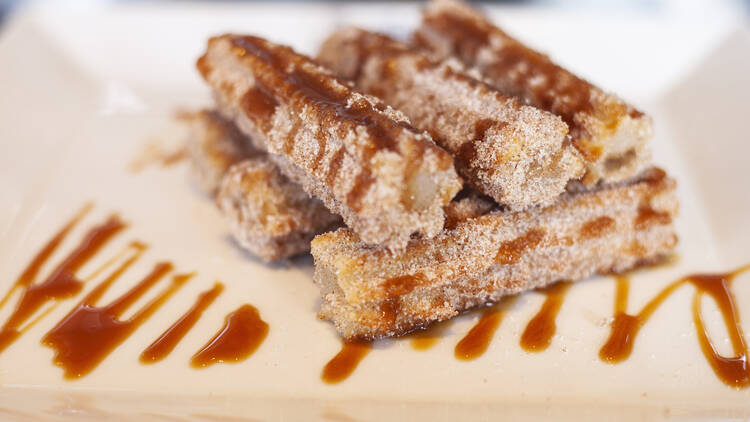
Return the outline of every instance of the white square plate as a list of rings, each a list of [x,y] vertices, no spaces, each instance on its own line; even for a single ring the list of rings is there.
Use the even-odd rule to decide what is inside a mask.
[[[134,284],[157,260],[171,260],[179,271],[197,271],[196,275],[89,375],[73,381],[63,379],[62,370],[52,364],[53,350],[40,345],[40,339],[77,301],[64,301],[0,355],[0,418],[12,420],[102,419],[228,421],[297,419],[340,421],[362,421],[404,418],[447,420],[496,417],[577,419],[750,417],[750,389],[732,389],[718,380],[700,351],[690,311],[693,287],[684,287],[666,302],[640,334],[631,358],[615,366],[599,361],[598,351],[608,334],[614,291],[612,278],[594,278],[573,285],[557,319],[557,333],[546,352],[531,355],[519,347],[519,335],[543,302],[540,293],[523,294],[506,316],[484,356],[468,363],[454,359],[453,347],[479,317],[476,312],[460,317],[434,348],[418,353],[404,340],[380,341],[347,381],[331,386],[320,381],[321,368],[339,350],[340,342],[331,325],[316,319],[318,292],[311,282],[312,264],[309,257],[270,267],[238,250],[213,205],[190,184],[186,166],[150,167],[134,174],[128,166],[149,141],[174,142],[180,137],[171,120],[175,108],[210,105],[210,97],[193,66],[209,35],[230,31],[258,34],[310,54],[333,27],[351,23],[404,35],[419,21],[417,5],[199,4],[106,4],[78,10],[51,2],[27,8],[7,24],[0,37],[0,294],[9,288],[39,247],[88,200],[96,204],[41,273],[72,248],[87,228],[114,211],[131,225],[80,272],[85,275],[134,238],[151,245],[142,259],[103,297],[106,302]],[[750,195],[747,124],[750,93],[750,35],[735,18],[710,19],[700,24],[651,14],[574,14],[546,9],[495,8],[491,15],[512,33],[547,52],[574,71],[624,96],[655,117],[657,134],[653,142],[654,160],[678,180],[682,212],[676,224],[680,239],[678,264],[634,275],[629,310],[634,313],[658,290],[687,273],[730,270],[750,261]],[[247,361],[195,370],[188,365],[191,355],[220,327],[226,314],[244,303],[254,304],[271,327],[267,339]],[[226,289],[172,353],[162,363],[140,365],[138,354],[216,280],[224,281]],[[716,305],[707,302],[703,313],[719,351],[728,355],[732,351]],[[750,330],[750,274],[733,283],[740,317]],[[6,318],[15,299],[0,310],[0,322]]]

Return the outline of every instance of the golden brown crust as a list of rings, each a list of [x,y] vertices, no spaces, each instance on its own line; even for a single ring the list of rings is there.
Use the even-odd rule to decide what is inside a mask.
[[[266,153],[253,148],[249,139],[239,132],[233,124],[220,116],[214,111],[205,110],[199,112],[181,115],[181,119],[189,123],[190,131],[188,146],[193,176],[204,191],[215,198],[218,206],[230,224],[233,236],[242,247],[265,261],[278,260],[309,251],[309,242],[317,234],[334,229],[341,224],[341,219],[327,210],[319,200],[311,197],[299,186],[281,174]]]
[[[224,35],[210,39],[206,53],[198,62],[199,71],[214,90],[221,113],[233,119],[242,132],[251,137],[258,147],[268,151],[287,177],[303,186],[307,192],[320,198],[328,208],[342,216],[348,225],[369,243],[382,244],[395,249],[403,247],[413,234],[430,237],[439,232],[443,224],[443,208],[461,187],[450,156],[434,144],[429,136],[414,129],[405,117],[373,97],[360,94],[307,57],[294,53],[291,49],[251,36]]]
[[[233,236],[241,246],[266,261],[278,260],[309,251],[311,239],[316,235],[341,225],[340,217],[330,213],[318,199],[310,197],[301,187],[282,175],[278,168],[266,155],[242,161],[232,166],[223,177],[216,199],[217,205],[230,223]]]
[[[375,338],[402,334],[422,325],[452,317],[464,309],[498,299],[503,295],[537,287],[562,279],[577,280],[596,273],[624,271],[640,263],[667,253],[675,246],[677,239],[671,222],[677,213],[675,183],[660,170],[654,168],[644,173],[636,180],[589,191],[563,195],[556,203],[545,208],[516,212],[495,209],[478,216],[471,212],[464,214],[469,217],[430,240],[415,240],[401,253],[395,254],[381,248],[366,247],[350,230],[342,229],[316,237],[311,248],[316,267],[315,280],[321,289],[323,300],[320,316],[334,322],[342,336],[348,338]]]
[[[317,59],[366,92],[377,96],[403,112],[416,126],[429,132],[435,141],[454,156],[459,174],[475,189],[514,209],[523,209],[533,205],[548,205],[564,190],[567,181],[583,176],[584,164],[579,154],[566,139],[567,127],[560,118],[552,114],[521,103],[461,71],[455,64],[432,61],[423,54],[384,35],[353,28],[345,28],[334,33],[323,43]]]
[[[652,123],[650,118],[615,96],[603,91],[552,62],[549,57],[525,46],[494,25],[479,12],[456,0],[433,0],[425,11],[422,24],[414,36],[415,44],[429,52],[436,58],[456,57],[467,66],[477,69],[486,80],[508,95],[515,96],[534,106],[557,114],[568,124],[573,143],[587,162],[587,173],[583,180],[589,187],[600,180],[613,182],[626,179],[636,174],[648,160],[646,145],[652,134]]]

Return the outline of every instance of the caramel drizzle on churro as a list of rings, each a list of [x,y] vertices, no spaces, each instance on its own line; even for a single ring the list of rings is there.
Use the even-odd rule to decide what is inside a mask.
[[[313,62],[295,53],[287,47],[272,45],[257,37],[233,35],[226,37],[233,47],[232,53],[250,61],[251,65],[259,69],[252,88],[242,97],[241,107],[247,117],[266,134],[270,131],[274,114],[280,101],[298,110],[304,110],[315,115],[318,124],[313,137],[317,143],[317,148],[310,160],[308,170],[330,186],[338,179],[344,157],[347,151],[357,157],[363,167],[354,177],[354,181],[342,201],[354,210],[359,211],[364,197],[376,181],[371,168],[371,159],[378,150],[386,150],[399,154],[399,139],[405,131],[417,135],[409,153],[409,165],[405,172],[410,173],[417,167],[425,149],[433,145],[427,138],[421,139],[420,132],[405,120],[396,120],[382,113],[387,108],[383,103],[355,97],[353,91],[343,82],[328,74],[315,74],[323,71],[319,68],[311,69]],[[368,145],[350,151],[342,142],[334,152],[328,141],[330,137],[343,139],[362,130],[366,131]],[[310,129],[303,126],[298,119],[294,119],[292,130],[282,136],[281,150],[289,156],[294,150],[301,131]],[[206,77],[212,70],[202,57],[198,62],[198,68]],[[441,161],[444,171],[453,163],[446,154]],[[332,159],[324,166],[324,158],[329,154]]]
[[[305,62],[288,48],[281,46],[271,46],[262,39],[251,36],[231,36],[230,41],[235,48],[234,53],[243,57],[252,57],[254,65],[263,67],[253,87],[245,95],[242,102],[245,114],[260,128],[267,132],[279,98],[301,109],[309,105],[317,113],[321,123],[315,137],[318,143],[317,153],[313,160],[311,170],[316,171],[320,167],[327,148],[327,132],[333,131],[341,140],[358,127],[365,127],[372,145],[362,151],[362,161],[366,168],[356,176],[355,182],[346,197],[346,204],[357,210],[361,200],[375,180],[369,169],[370,160],[377,150],[384,149],[399,153],[396,140],[404,130],[419,134],[418,130],[407,122],[390,119],[381,113],[385,106],[381,104],[374,105],[363,99],[348,102],[352,92],[347,86],[331,76],[329,80],[310,73],[305,67]],[[328,186],[337,179],[345,149],[342,144],[336,152],[324,178]],[[288,155],[294,148],[298,132],[304,128],[297,124],[286,136],[283,149]],[[199,61],[199,69],[206,74],[211,70]],[[418,142],[419,147],[426,148],[426,142]]]
[[[425,25],[437,28],[446,33],[454,42],[452,54],[469,63],[476,63],[479,50],[490,47],[490,37],[495,34],[503,37],[504,42],[501,48],[493,49],[493,59],[490,65],[484,66],[482,70],[493,76],[512,77],[514,83],[498,87],[508,95],[524,98],[532,105],[558,114],[571,126],[575,125],[574,116],[578,113],[589,113],[594,109],[591,100],[591,86],[554,63],[545,55],[529,49],[500,30],[475,18],[456,14],[442,13],[436,16],[428,15],[424,18]],[[532,79],[543,83],[532,84]],[[417,43],[421,43],[420,37],[416,36]]]
[[[640,118],[643,113],[619,101],[610,103],[604,116],[594,102],[594,98],[606,95],[602,91],[556,64],[546,55],[527,47],[495,26],[478,12],[457,3],[457,7],[439,10],[428,10],[423,17],[422,29],[416,32],[414,39],[415,44],[430,49],[430,36],[420,32],[424,31],[440,34],[442,45],[450,47],[448,55],[457,57],[469,66],[476,67],[501,91],[507,95],[521,98],[529,104],[558,115],[569,125],[573,143],[587,161],[597,161],[602,153],[602,146],[590,143],[588,131],[580,116],[594,115],[604,119],[602,123],[609,129],[615,129],[622,117]]]

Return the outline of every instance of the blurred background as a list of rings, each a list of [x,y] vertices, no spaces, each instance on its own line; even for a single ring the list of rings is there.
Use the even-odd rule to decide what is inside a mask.
[[[750,0],[499,0],[495,1],[484,1],[475,3],[488,3],[560,8],[568,10],[583,9],[590,11],[594,10],[611,13],[636,11],[650,13],[663,16],[686,17],[699,17],[706,14],[713,15],[740,14],[750,17]],[[176,0],[56,0],[68,3],[72,6],[79,7],[101,3],[142,3],[149,2],[172,3],[181,3]],[[37,0],[0,0],[0,26],[13,9],[24,3]],[[238,3],[243,1],[236,0],[224,0]],[[357,1],[362,4],[368,1]],[[199,0],[191,0],[192,3]],[[267,0],[266,3],[274,3]]]

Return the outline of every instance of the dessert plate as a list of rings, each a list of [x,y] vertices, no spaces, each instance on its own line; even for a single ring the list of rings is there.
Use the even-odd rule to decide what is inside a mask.
[[[598,356],[610,333],[616,289],[613,277],[597,277],[571,285],[560,308],[550,346],[537,353],[526,352],[519,344],[523,331],[545,302],[543,293],[529,292],[502,307],[502,318],[484,353],[470,362],[455,358],[455,346],[483,315],[469,312],[442,328],[432,348],[416,351],[410,338],[376,342],[347,379],[332,385],[321,380],[321,371],[343,346],[330,324],[315,318],[319,302],[310,256],[268,266],[238,249],[212,202],[194,187],[178,152],[183,133],[174,120],[175,109],[209,105],[211,100],[193,65],[210,35],[230,31],[259,34],[311,54],[332,28],[352,23],[404,36],[419,22],[417,5],[201,4],[106,4],[80,10],[49,3],[28,6],[9,21],[0,36],[0,251],[0,295],[9,290],[47,242],[77,214],[83,215],[45,261],[40,259],[36,283],[47,277],[80,243],[88,231],[115,214],[126,224],[74,272],[83,284],[63,299],[46,301],[25,321],[17,338],[0,337],[0,417],[4,420],[49,420],[88,419],[234,421],[295,419],[339,421],[361,421],[406,418],[433,420],[484,418],[624,419],[750,417],[750,387],[726,385],[705,357],[692,313],[695,289],[690,284],[678,288],[661,304],[640,331],[629,358],[617,364],[604,363]],[[655,118],[654,160],[678,180],[682,213],[676,223],[680,243],[674,263],[632,274],[626,312],[634,314],[669,284],[691,273],[724,273],[750,263],[750,187],[747,174],[746,98],[750,97],[750,34],[735,17],[715,17],[695,32],[695,23],[653,15],[568,14],[544,9],[492,8],[488,13],[513,34],[546,52],[572,70],[633,102]],[[251,304],[269,329],[245,347],[247,358],[195,368],[191,359],[224,325],[226,316]],[[141,353],[218,281],[225,287],[166,358],[148,365],[140,362]],[[67,325],[58,325],[76,308],[117,328],[90,334],[97,346],[78,352],[53,340]],[[700,315],[717,353],[733,357],[733,326],[725,324],[718,303],[703,295]],[[145,288],[121,314],[119,322],[107,320],[112,303],[145,278],[162,261],[175,269]],[[750,272],[731,282],[739,326],[750,331]],[[82,303],[119,266],[137,254],[137,259],[97,299]],[[11,319],[22,289],[17,288],[0,309],[0,321]],[[148,305],[165,292],[163,304]],[[173,274],[193,275],[175,281]],[[75,357],[78,370],[69,370]]]

